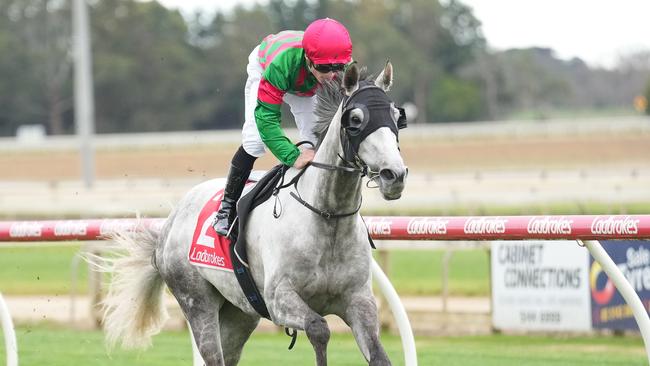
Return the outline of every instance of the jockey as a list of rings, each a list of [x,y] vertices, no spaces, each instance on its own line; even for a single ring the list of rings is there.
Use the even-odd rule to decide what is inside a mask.
[[[264,154],[267,148],[283,164],[300,169],[304,168],[314,157],[314,149],[297,147],[286,136],[281,127],[281,106],[284,101],[288,104],[293,115],[300,134],[300,139],[316,143],[312,129],[315,121],[314,108],[316,100],[315,91],[320,83],[334,78],[336,73],[343,70],[352,60],[352,44],[348,31],[341,23],[329,18],[313,21],[304,32],[289,30],[267,36],[250,54],[247,69],[248,77],[245,88],[245,120],[242,132],[242,144],[233,156],[220,208],[217,213],[213,227],[218,234],[226,237],[234,217],[234,207],[242,192],[256,159]]]

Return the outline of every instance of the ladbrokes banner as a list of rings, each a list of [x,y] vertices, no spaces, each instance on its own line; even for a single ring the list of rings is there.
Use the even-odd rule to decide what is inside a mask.
[[[638,330],[638,326],[634,318],[632,311],[600,265],[591,258],[590,261],[589,280],[592,308],[592,317],[593,327],[599,329],[630,330]],[[650,309],[650,241],[600,241],[603,247],[622,272],[639,296],[646,309]]]

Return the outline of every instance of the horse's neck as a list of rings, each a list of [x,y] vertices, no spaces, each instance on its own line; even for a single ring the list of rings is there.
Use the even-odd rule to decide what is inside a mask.
[[[359,174],[337,170],[327,170],[314,167],[308,168],[300,182],[299,188],[302,197],[314,206],[322,210],[334,213],[345,213],[352,212],[358,208],[361,198],[361,178]],[[314,159],[315,162],[333,165],[341,165],[341,160],[338,155],[343,153],[340,146],[340,119],[341,113],[340,108],[334,118],[323,141],[319,147]]]

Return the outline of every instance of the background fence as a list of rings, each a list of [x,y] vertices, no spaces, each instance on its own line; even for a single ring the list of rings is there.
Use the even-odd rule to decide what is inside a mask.
[[[647,356],[650,361],[650,319],[637,295],[620,271],[596,240],[607,239],[641,239],[650,238],[650,215],[569,215],[565,216],[497,216],[475,217],[404,217],[394,216],[365,218],[371,237],[380,240],[513,240],[536,239],[574,239],[586,246],[615,284],[627,302],[631,306],[645,342]],[[143,227],[159,230],[164,219],[95,219],[83,220],[14,221],[0,223],[0,242],[7,241],[15,242],[93,240],[103,239],[118,231],[131,231]],[[372,273],[380,279],[380,287],[389,300],[389,304],[395,315],[404,346],[406,366],[417,365],[413,336],[404,310],[389,283],[375,264]],[[7,361],[9,366],[17,365],[17,347],[9,315],[4,306],[0,308],[7,351]]]

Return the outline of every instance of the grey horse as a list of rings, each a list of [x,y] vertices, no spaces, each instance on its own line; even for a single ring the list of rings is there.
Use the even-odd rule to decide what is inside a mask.
[[[361,79],[357,65],[348,67],[339,83],[326,83],[319,88],[317,106],[319,142],[313,165],[306,168],[296,185],[279,191],[278,198],[283,210],[277,219],[273,214],[275,202],[270,200],[257,207],[250,215],[244,234],[247,242],[249,268],[275,324],[304,331],[313,346],[318,366],[327,365],[327,346],[331,334],[323,316],[334,313],[349,325],[363,355],[370,365],[391,365],[379,338],[377,309],[371,286],[371,248],[367,230],[360,214],[362,175],[366,175],[377,184],[383,197],[388,200],[398,199],[403,191],[407,171],[399,150],[396,126],[400,112],[385,94],[392,84],[394,68],[388,63],[375,81]],[[191,265],[188,260],[188,251],[201,206],[223,186],[223,179],[206,181],[192,188],[172,212],[159,232],[140,230],[115,236],[123,252],[108,266],[114,275],[105,302],[104,325],[109,346],[121,341],[123,347],[132,348],[150,345],[152,334],[159,332],[167,317],[163,301],[165,284],[177,300],[189,324],[199,351],[206,365],[237,365],[244,345],[261,318],[246,299],[233,273]],[[294,178],[300,171],[289,169],[286,179]]]

